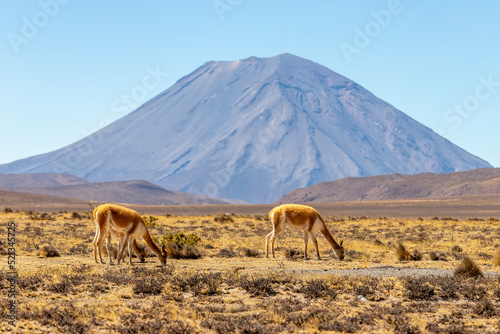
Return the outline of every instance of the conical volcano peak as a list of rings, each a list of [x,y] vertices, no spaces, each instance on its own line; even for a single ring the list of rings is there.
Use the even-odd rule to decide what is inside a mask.
[[[330,181],[349,176],[363,176],[398,173],[411,174],[426,172],[444,173],[492,166],[454,145],[352,81],[315,62],[286,53],[267,58],[251,57],[236,61],[212,61],[204,64],[134,111],[98,132],[59,150],[0,166],[0,173],[53,172],[72,174],[94,182],[143,179],[166,188],[213,197],[241,200],[252,203],[271,203],[292,190],[324,181]]]
[[[211,61],[206,63],[201,67],[196,70],[193,74],[203,73],[214,78],[221,75],[234,77],[236,80],[242,77],[256,77],[255,81],[266,82],[279,81],[285,84],[290,84],[295,81],[304,83],[306,85],[315,83],[332,87],[343,86],[353,82],[345,77],[331,70],[326,67],[312,61],[289,53],[284,53],[279,55],[271,57],[259,57],[253,56],[235,61]]]

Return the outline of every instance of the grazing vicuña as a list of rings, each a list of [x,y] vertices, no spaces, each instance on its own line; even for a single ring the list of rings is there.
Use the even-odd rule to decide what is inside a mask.
[[[328,230],[324,221],[318,212],[313,208],[309,206],[293,204],[283,204],[271,210],[269,216],[273,225],[273,231],[266,236],[266,257],[268,257],[269,245],[269,241],[271,241],[273,259],[275,256],[274,245],[277,235],[284,231],[287,223],[291,226],[292,229],[304,232],[304,253],[306,261],[307,259],[307,246],[309,238],[313,241],[316,251],[318,260],[320,257],[317,241],[315,235],[316,232],[321,231],[333,249],[337,257],[341,260],[344,258],[343,240],[338,244],[334,239]]]
[[[153,241],[145,224],[141,216],[135,211],[121,206],[109,204],[99,205],[95,210],[93,215],[96,225],[96,235],[93,242],[94,255],[96,263],[98,263],[97,256],[99,252],[100,263],[105,263],[102,259],[102,244],[105,238],[108,238],[107,246],[108,248],[108,254],[110,254],[109,244],[111,231],[115,232],[115,234],[121,237],[117,258],[117,264],[119,264],[126,246],[128,245],[129,255],[129,261],[132,266],[132,245],[136,238],[142,237],[146,243],[156,255],[162,265],[166,265],[166,252],[164,247],[158,248]],[[111,255],[109,255],[110,264],[112,264]]]

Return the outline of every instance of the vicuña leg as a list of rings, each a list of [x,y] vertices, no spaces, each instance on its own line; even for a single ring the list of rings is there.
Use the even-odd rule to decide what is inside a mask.
[[[269,243],[270,239],[272,236],[274,232],[273,230],[272,232],[271,232],[267,235],[266,236],[266,253],[265,251],[266,258],[268,258],[269,248]]]
[[[266,238],[266,258],[268,255],[268,244],[269,240],[271,241],[271,245],[272,255],[274,259],[275,257],[275,246],[274,248],[275,241],[277,237],[283,230],[283,228],[279,226],[275,226],[272,232],[267,235]]]
[[[105,263],[102,258],[102,249],[103,243],[105,239],[110,232],[106,227],[103,227],[103,228],[99,230],[96,236],[97,240],[96,244],[99,255],[100,262],[103,264],[105,264]]]
[[[112,260],[111,251],[111,247],[112,233],[108,233],[107,241],[106,243],[106,247],[108,254],[109,260],[109,264],[112,265],[114,264]]]
[[[310,239],[312,240],[316,250],[317,255],[317,259],[319,260],[321,259],[319,253],[318,245],[316,237],[314,233],[307,231],[309,232],[307,232]],[[306,254],[306,260],[307,258],[307,252]]]
[[[120,242],[118,255],[117,258],[117,264],[119,265],[126,247],[128,247],[129,251],[130,264],[132,265],[131,247],[131,243],[133,239],[131,238],[130,234],[125,233],[122,238]]]
[[[308,250],[307,251],[308,246],[308,242],[309,236],[307,231],[304,231],[304,254],[305,260],[308,260],[307,252]]]
[[[97,260],[98,254],[98,249],[97,245],[99,237],[100,231],[99,226],[96,224],[97,225],[96,230],[96,234],[93,241],[93,250],[94,254],[95,262],[98,263],[98,258]],[[102,259],[101,257],[101,261],[102,263]]]
[[[128,243],[128,236],[127,234],[123,234],[122,238],[120,239],[118,252],[117,257],[117,265],[119,265],[121,261],[125,248]]]

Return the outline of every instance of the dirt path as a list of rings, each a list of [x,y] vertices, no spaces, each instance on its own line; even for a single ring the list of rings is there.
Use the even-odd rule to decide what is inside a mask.
[[[337,270],[326,270],[328,269],[316,270],[312,269],[306,270],[286,270],[285,272],[293,273],[314,274],[336,275],[351,276],[385,277],[410,277],[433,276],[453,276],[454,270],[450,269],[428,268],[404,268],[389,266],[379,266],[381,267],[360,268]],[[482,273],[486,277],[500,277],[500,272],[496,271],[486,271]]]
[[[365,268],[355,267],[362,264],[340,262],[336,260],[318,260],[300,261],[274,260],[262,258],[245,258],[237,257],[228,259],[224,258],[205,257],[197,260],[170,260],[166,262],[180,270],[205,271],[215,271],[236,270],[246,274],[281,272],[314,276],[319,275],[363,276],[374,277],[411,277],[434,276],[453,276],[454,269],[432,268],[421,268],[385,265]],[[18,269],[31,270],[29,269],[51,266],[57,267],[63,265],[78,265],[83,263],[100,267],[104,266],[95,264],[93,258],[89,255],[84,257],[76,256],[70,256],[55,258],[40,258],[32,256],[20,256],[17,263]],[[146,263],[134,262],[134,266],[143,267],[158,266],[156,258],[148,258]],[[488,277],[500,277],[500,271],[489,271],[483,270],[483,276]],[[342,265],[342,269],[330,269],[334,264],[337,268]]]

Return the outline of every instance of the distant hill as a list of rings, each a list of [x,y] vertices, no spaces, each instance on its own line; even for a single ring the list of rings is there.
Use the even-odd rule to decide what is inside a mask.
[[[469,171],[444,174],[424,173],[413,175],[406,175],[398,174],[352,178],[344,178],[336,181],[319,183],[310,187],[297,189],[288,193],[275,203],[316,203],[358,201],[372,201],[419,198],[462,196],[493,194],[500,194],[500,168],[484,168]]]
[[[40,195],[16,192],[12,191],[0,190],[0,210],[4,210],[6,208],[36,209],[37,207],[56,204],[60,205],[64,205],[68,208],[78,207],[81,210],[87,210],[89,201],[78,200],[67,198],[61,198],[45,195]]]
[[[45,173],[27,173],[23,174],[0,174],[0,188],[5,189],[10,189],[11,187],[20,188],[45,188],[63,186],[90,184],[91,182],[76,176],[67,174]]]
[[[161,187],[142,180],[120,181],[93,183],[74,176],[62,174],[8,174],[0,175],[0,189],[21,193],[51,196],[53,197],[105,202],[123,203],[149,205],[174,205],[197,204],[229,204],[229,201],[222,200],[183,192],[167,190]]]

